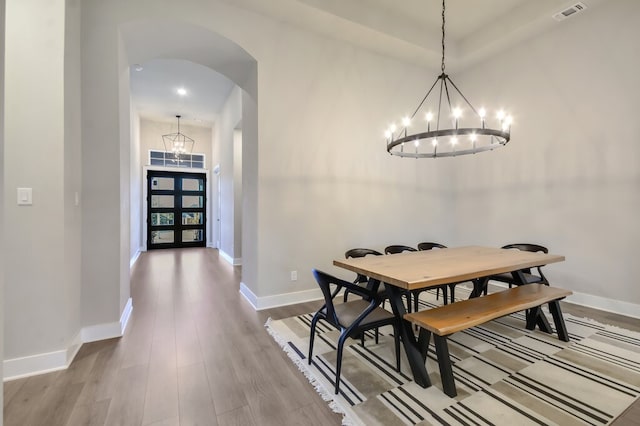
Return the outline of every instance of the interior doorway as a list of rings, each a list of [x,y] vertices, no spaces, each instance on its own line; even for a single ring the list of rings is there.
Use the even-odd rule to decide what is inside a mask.
[[[147,170],[147,249],[195,247],[206,247],[206,173],[195,173]]]

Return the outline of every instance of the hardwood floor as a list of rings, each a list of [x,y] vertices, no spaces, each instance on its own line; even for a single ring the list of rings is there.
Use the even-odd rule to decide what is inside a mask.
[[[210,249],[148,251],[139,258],[132,275],[133,314],[123,338],[84,344],[68,370],[8,382],[4,384],[4,426],[45,425],[298,425],[305,424],[340,425],[341,416],[333,413],[265,330],[264,325],[268,317],[281,318],[318,309],[318,302],[260,312],[255,312],[239,293],[239,272],[218,257],[218,251]]]
[[[83,345],[69,369],[4,383],[4,426],[23,425],[271,425],[340,425],[342,416],[334,414],[264,329],[264,324],[268,317],[278,319],[319,309],[320,301],[255,312],[239,293],[239,272],[218,257],[218,251],[211,249],[154,250],[141,255],[132,274],[133,315],[123,337]],[[563,303],[563,311],[640,331],[638,320]],[[615,425],[640,424],[640,405],[636,404]]]

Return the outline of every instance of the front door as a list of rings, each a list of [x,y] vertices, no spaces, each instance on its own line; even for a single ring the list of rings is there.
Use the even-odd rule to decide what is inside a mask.
[[[149,170],[147,176],[147,249],[194,247],[206,247],[206,173],[187,173]]]

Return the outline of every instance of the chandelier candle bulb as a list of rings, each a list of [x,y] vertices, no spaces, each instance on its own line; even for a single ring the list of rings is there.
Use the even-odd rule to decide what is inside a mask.
[[[483,130],[485,127],[485,123],[486,111],[484,107],[478,111],[478,114],[481,120],[481,126]]]

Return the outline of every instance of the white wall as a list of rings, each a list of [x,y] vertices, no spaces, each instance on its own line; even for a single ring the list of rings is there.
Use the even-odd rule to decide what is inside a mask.
[[[82,324],[88,326],[96,326],[115,323],[120,318],[121,289],[121,250],[120,231],[121,227],[120,160],[120,93],[119,77],[124,76],[118,53],[119,40],[111,28],[102,24],[105,17],[93,11],[88,2],[83,2],[82,13],[82,103],[83,107],[82,124],[83,143],[82,156],[83,169],[82,176],[83,187],[82,258]],[[109,58],[108,63],[101,63],[86,54],[88,48],[97,54]],[[130,252],[127,245],[126,258]]]
[[[28,362],[39,363],[41,369],[62,367],[74,354],[79,339],[80,325],[79,299],[80,211],[75,205],[75,192],[80,192],[79,69],[79,3],[61,0],[24,2],[11,0],[6,6],[5,95],[5,147],[3,164],[5,194],[14,194],[4,206],[4,242],[13,249],[5,252],[4,261],[13,266],[5,272],[5,303],[3,314],[10,320],[4,323],[4,376],[20,375],[23,371],[23,357],[37,354],[41,356]],[[15,196],[17,187],[33,187],[33,206],[18,206]],[[47,69],[46,78],[42,78],[42,69]],[[34,117],[38,117],[38,125],[34,127]]]
[[[132,133],[131,128],[132,114],[131,99],[129,91],[130,85],[129,79],[130,75],[129,67],[124,52],[123,40],[118,38],[118,69],[119,77],[118,81],[119,123],[119,136],[117,145],[119,149],[119,188],[120,200],[118,216],[119,224],[119,252],[118,265],[119,275],[118,312],[122,312],[130,299],[130,263],[131,259],[129,251],[130,245],[130,230],[131,188],[130,184],[131,160],[132,155],[130,138]]]
[[[134,107],[131,111],[131,159],[130,164],[131,168],[130,173],[130,232],[130,246],[129,253],[131,266],[136,261],[143,246],[143,226],[145,226],[145,218],[142,217],[142,204],[144,201],[142,197],[143,190],[142,161],[143,156],[141,150],[140,118]]]
[[[342,275],[348,274],[331,266],[332,260],[343,256],[347,248],[370,247],[380,250],[390,244],[414,245],[426,239],[447,240],[450,223],[448,219],[450,181],[445,164],[437,161],[416,161],[392,157],[386,153],[383,132],[391,119],[400,117],[415,106],[428,88],[424,70],[407,66],[348,45],[280,25],[269,34],[274,40],[273,55],[267,55],[259,61],[259,118],[258,288],[255,292],[260,306],[260,298],[314,288],[310,270],[317,267]],[[290,281],[291,270],[298,271],[299,281]]]
[[[609,307],[620,311],[633,308],[624,303],[637,304],[631,313],[637,316],[640,292],[633,266],[640,256],[640,231],[636,212],[640,207],[640,122],[637,118],[640,85],[637,78],[640,58],[636,44],[640,36],[640,5],[635,0],[621,0],[596,6],[575,17],[557,24],[553,30],[475,66],[463,76],[460,86],[470,99],[507,107],[515,114],[512,141],[500,151],[455,160],[456,195],[455,240],[457,244],[474,243],[500,245],[511,242],[535,242],[549,247],[551,252],[566,255],[566,262],[545,267],[552,283],[582,293],[572,300],[608,307],[609,301],[594,299],[583,294],[623,301]]]
[[[65,242],[64,246],[65,258],[64,271],[65,275],[63,283],[66,294],[66,314],[68,318],[67,332],[69,337],[66,344],[69,352],[73,354],[79,349],[80,340],[78,335],[81,325],[81,232],[82,212],[81,208],[82,192],[81,172],[82,168],[81,153],[81,145],[82,141],[80,115],[82,110],[80,89],[81,73],[80,44],[81,36],[81,15],[80,4],[78,0],[66,0],[65,19],[64,110],[64,216],[65,223],[64,234]]]
[[[234,221],[233,236],[234,245],[233,252],[234,259],[242,259],[242,200],[243,196],[242,189],[242,147],[243,141],[241,128],[236,127],[233,132],[233,140],[232,142],[233,156],[233,223]]]
[[[242,255],[245,260],[242,269],[242,284],[243,288],[249,283],[253,285],[259,281],[257,261],[258,257],[258,181],[259,175],[258,160],[259,148],[258,144],[244,143],[242,153],[242,191],[243,195],[242,206]],[[242,94],[243,141],[258,141],[258,135],[257,102],[244,90]],[[251,291],[247,286],[246,290]]]
[[[0,173],[0,310],[2,313],[0,315],[0,359],[4,360],[4,330],[5,314],[4,297],[5,275],[4,254],[5,254],[4,231],[4,204],[5,200],[4,183],[4,173]],[[0,0],[0,164],[4,164],[4,79],[5,23],[5,0]],[[3,419],[3,402],[4,392],[0,392],[0,419]],[[0,378],[3,377],[3,363],[0,363]],[[0,425],[2,425],[3,421],[0,421]]]
[[[241,249],[238,243],[237,232],[242,224],[237,222],[241,217],[240,206],[238,202],[238,197],[241,193],[241,183],[236,180],[238,175],[237,162],[241,157],[241,153],[236,148],[234,141],[234,133],[242,120],[242,91],[237,85],[231,92],[220,113],[218,142],[221,186],[220,190],[221,208],[221,245],[220,250],[223,256],[232,263],[237,264],[241,263]]]

